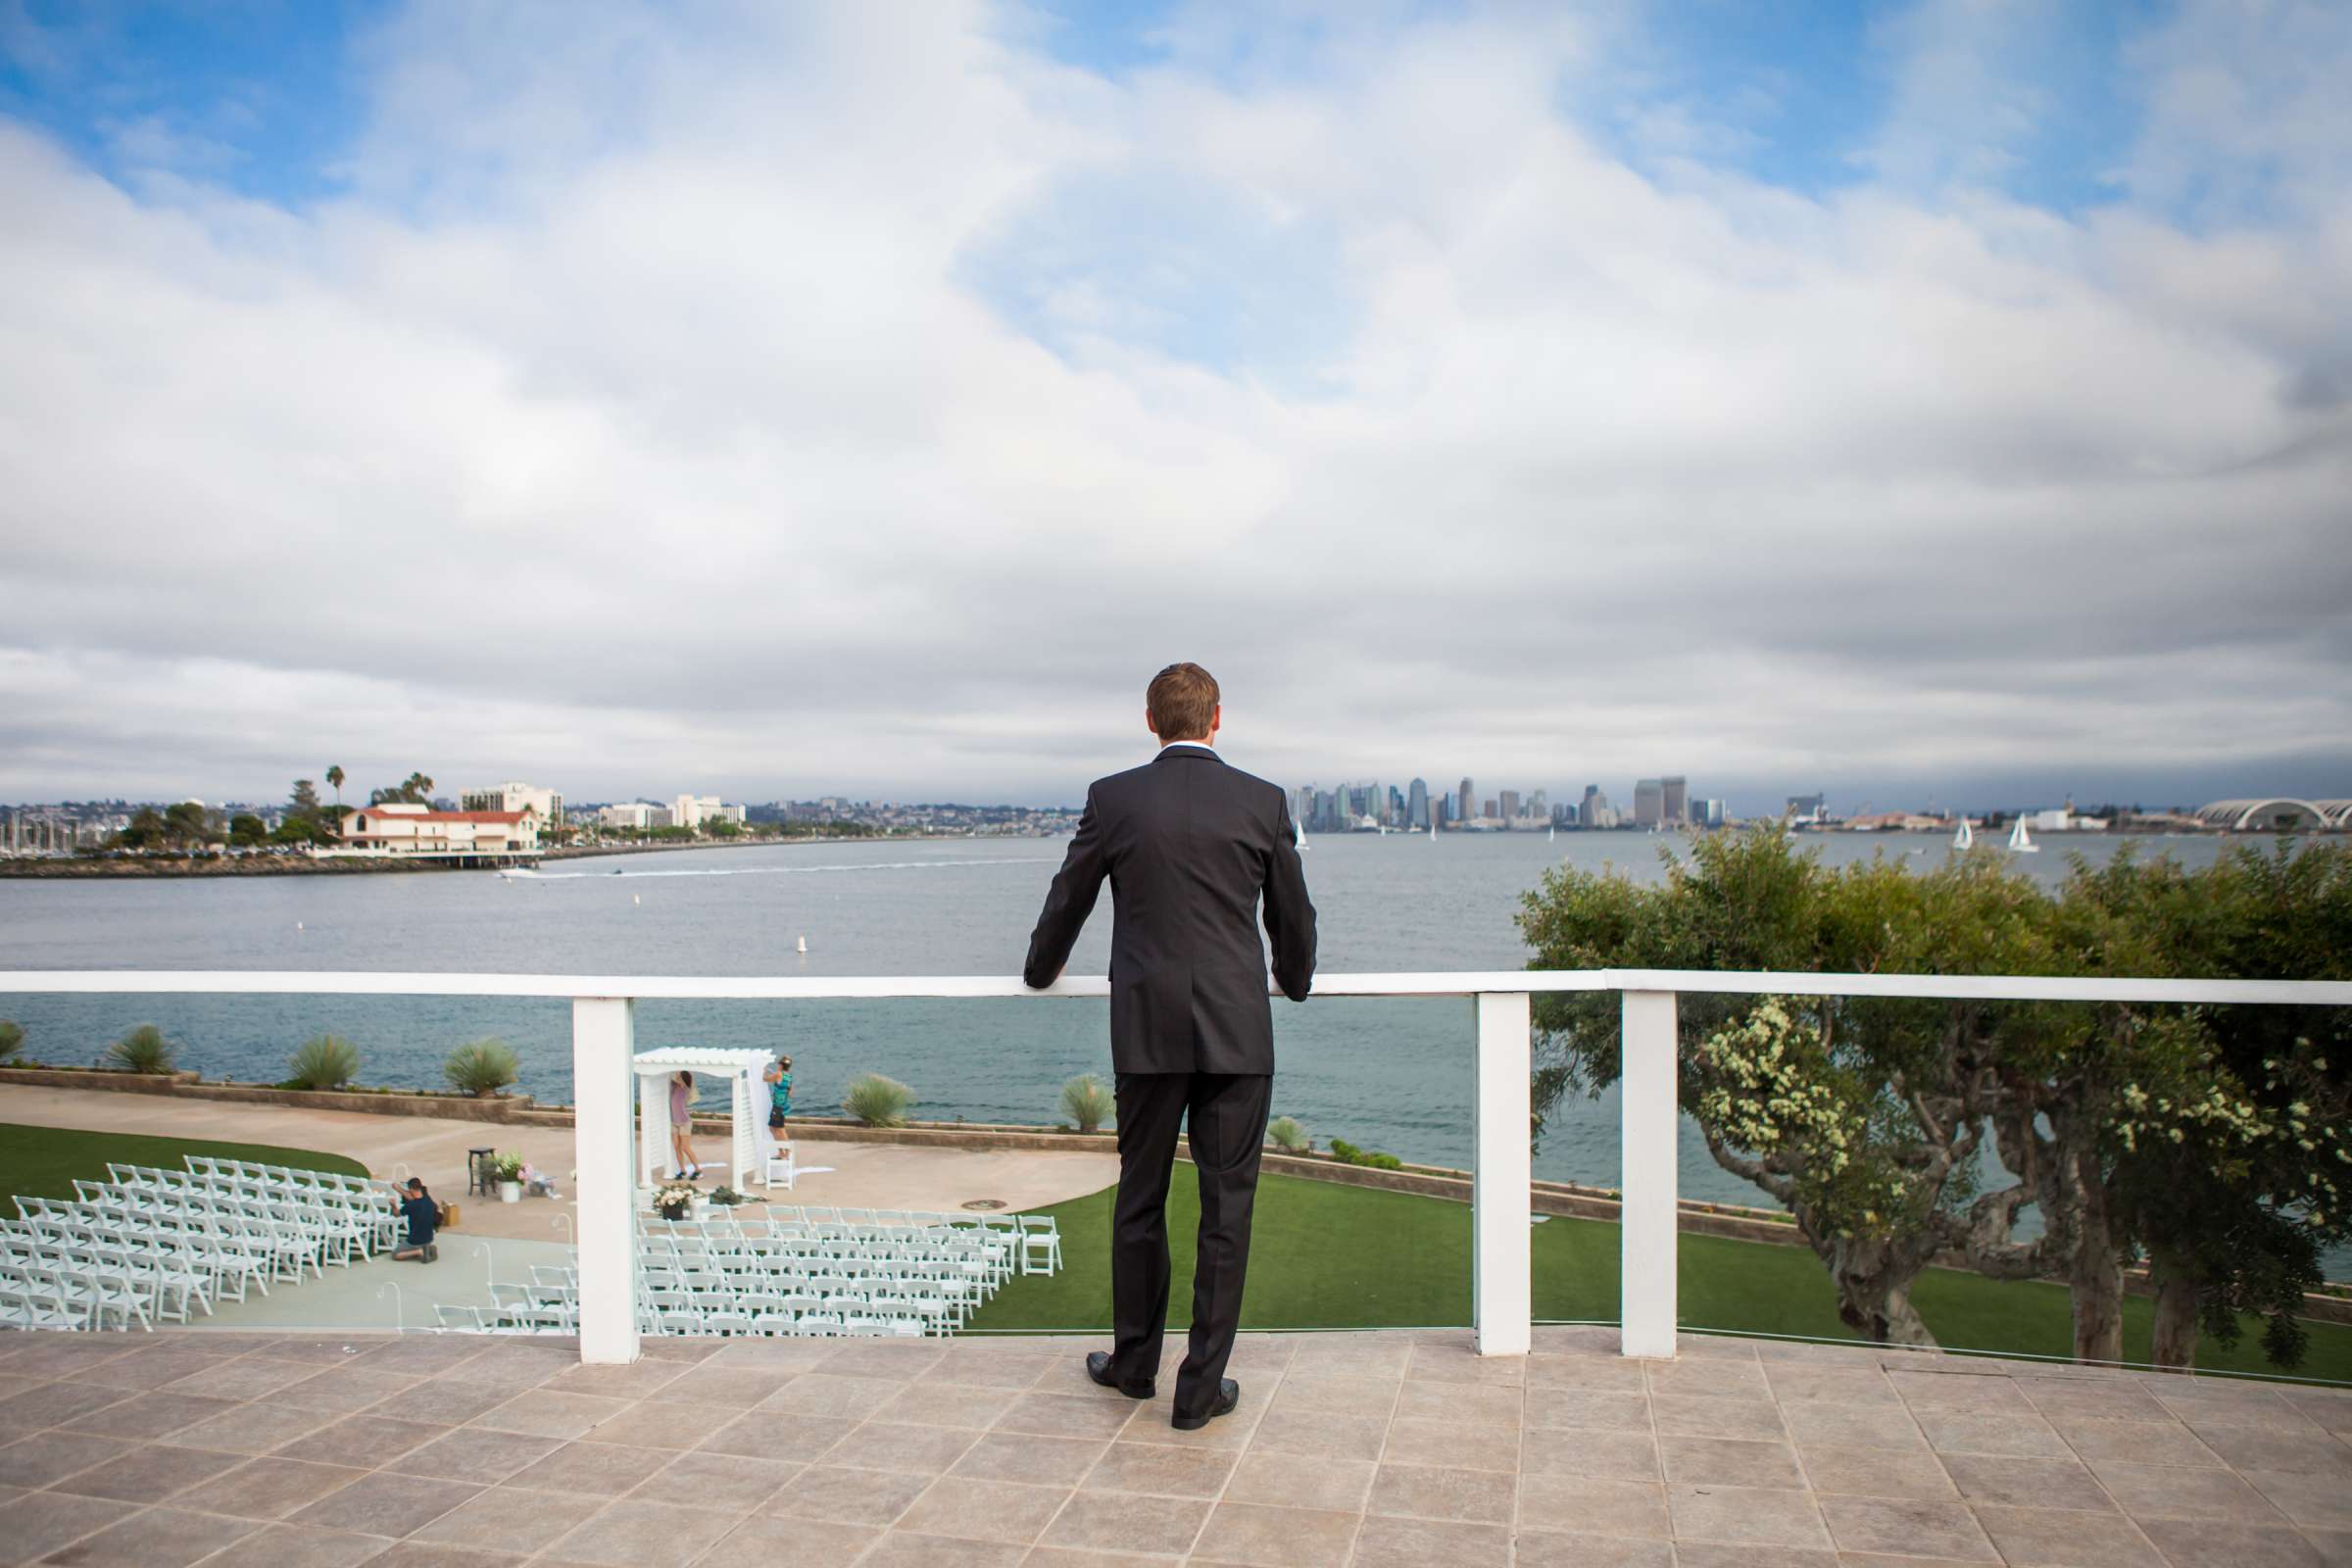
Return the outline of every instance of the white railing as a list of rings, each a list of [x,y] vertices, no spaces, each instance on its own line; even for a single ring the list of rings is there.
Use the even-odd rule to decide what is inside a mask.
[[[2352,1005],[2352,983],[1597,969],[1318,975],[1316,997],[1463,997],[1474,1003],[1473,1321],[1480,1354],[1524,1354],[1531,1345],[1531,997],[1534,993],[1622,992],[1622,1353],[1662,1358],[1676,1353],[1679,1101],[1677,1091],[1676,998],[1681,992],[2030,1001]],[[793,977],[585,976],[276,971],[0,970],[0,993],[408,995],[566,999],[572,1002],[578,1263],[582,1360],[625,1364],[639,1355],[633,1269],[634,1003],[638,1000],[1024,1000],[1108,997],[1106,977],[1069,977],[1039,993],[1010,977]]]

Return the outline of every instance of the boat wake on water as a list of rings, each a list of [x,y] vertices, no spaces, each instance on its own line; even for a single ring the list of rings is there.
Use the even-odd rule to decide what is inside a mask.
[[[781,866],[686,868],[658,870],[544,871],[517,868],[499,872],[502,877],[534,881],[586,879],[607,877],[659,878],[802,874],[833,872],[1059,863],[1058,856],[993,858],[965,858],[890,862],[854,862]]]

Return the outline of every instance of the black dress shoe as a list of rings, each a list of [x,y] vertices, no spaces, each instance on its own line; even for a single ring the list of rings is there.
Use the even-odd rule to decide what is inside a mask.
[[[1149,1399],[1155,1396],[1155,1383],[1147,1382],[1139,1386],[1117,1382],[1111,1374],[1111,1356],[1105,1352],[1088,1352],[1086,1359],[1086,1369],[1091,1380],[1099,1385],[1116,1390],[1132,1398]]]
[[[1171,1426],[1178,1430],[1197,1430],[1204,1426],[1212,1419],[1232,1413],[1238,1407],[1239,1386],[1235,1380],[1225,1379],[1220,1381],[1218,1397],[1213,1405],[1203,1413],[1196,1415],[1175,1414],[1171,1420]]]

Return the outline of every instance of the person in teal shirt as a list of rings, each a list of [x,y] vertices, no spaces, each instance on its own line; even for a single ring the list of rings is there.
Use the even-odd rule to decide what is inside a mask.
[[[780,1158],[789,1156],[792,1147],[787,1124],[791,1106],[791,1073],[792,1059],[788,1054],[779,1054],[763,1074],[763,1081],[770,1087],[771,1104],[768,1119],[774,1146],[774,1156]]]

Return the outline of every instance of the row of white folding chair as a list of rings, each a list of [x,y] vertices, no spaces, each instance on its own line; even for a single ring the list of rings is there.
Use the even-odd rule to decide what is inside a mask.
[[[70,1301],[64,1284],[49,1271],[14,1266],[0,1259],[0,1326],[18,1329],[80,1330],[88,1327],[88,1315]]]
[[[164,1171],[164,1177],[180,1177],[179,1182],[87,1184],[76,1181],[77,1192],[89,1186],[116,1194],[131,1208],[160,1213],[180,1212],[191,1206],[245,1208],[261,1205],[274,1218],[288,1219],[317,1231],[321,1240],[323,1260],[346,1265],[355,1254],[365,1256],[386,1240],[388,1212],[375,1200],[345,1193],[326,1194],[313,1189],[258,1188],[219,1182]]]
[[[74,1217],[60,1213],[45,1213],[19,1221],[0,1221],[0,1225],[24,1227],[33,1234],[66,1242],[86,1238],[127,1246],[163,1263],[194,1273],[204,1281],[201,1298],[209,1313],[217,1298],[227,1293],[240,1301],[245,1299],[248,1280],[259,1284],[267,1295],[269,1262],[241,1241],[153,1226],[126,1219],[110,1210],[96,1208]]]
[[[758,1314],[724,1308],[705,1310],[688,1307],[641,1312],[640,1331],[655,1335],[743,1337],[921,1337],[930,1331],[922,1319],[862,1311],[819,1311],[798,1314],[772,1312]]]
[[[398,1221],[397,1200],[391,1187],[368,1178],[348,1177],[337,1173],[314,1173],[318,1181],[291,1181],[110,1163],[108,1168],[113,1181],[130,1190],[161,1193],[198,1191],[241,1199],[286,1200],[364,1216],[370,1232],[391,1240]]]
[[[648,1249],[667,1249],[680,1257],[740,1257],[744,1255],[822,1255],[826,1257],[911,1257],[915,1255],[982,1255],[1001,1280],[1008,1277],[1018,1254],[1018,1242],[1008,1242],[1000,1234],[909,1234],[906,1237],[779,1237],[759,1243],[749,1239],[710,1239],[706,1237],[641,1237]],[[1052,1236],[1052,1262],[1060,1262],[1060,1239]]]
[[[106,1328],[110,1319],[119,1319],[125,1330],[134,1316],[151,1333],[156,1315],[156,1281],[150,1276],[85,1259],[9,1256],[0,1266],[13,1279],[26,1286],[46,1286],[65,1310],[81,1314],[85,1328]]]
[[[239,1162],[244,1174],[228,1175],[189,1172],[194,1179],[224,1185],[240,1196],[269,1198],[291,1197],[348,1210],[365,1217],[374,1246],[385,1250],[397,1246],[401,1232],[400,1191],[390,1182],[339,1173],[295,1171],[285,1174],[254,1175],[253,1171],[281,1172],[286,1168],[258,1166],[250,1162]]]
[[[300,1279],[301,1264],[312,1255],[310,1239],[277,1226],[208,1208],[162,1215],[112,1204],[17,1198],[20,1213],[36,1224],[90,1222],[142,1229],[158,1235],[182,1235],[205,1238],[220,1251],[242,1251],[263,1265],[260,1272],[243,1271],[242,1276],[256,1279],[268,1295],[267,1279],[273,1276]]]
[[[337,1188],[360,1191],[380,1190],[381,1184],[372,1178],[312,1168],[194,1155],[185,1155],[183,1160],[189,1172],[266,1182],[298,1184],[318,1188]]]
[[[343,1265],[373,1250],[383,1241],[383,1216],[379,1210],[312,1193],[283,1191],[266,1192],[192,1188],[126,1194],[123,1200],[135,1211],[164,1216],[178,1214],[227,1214],[291,1227],[312,1240],[318,1262]]]
[[[214,1287],[211,1277],[190,1266],[179,1254],[88,1227],[78,1228],[78,1234],[51,1235],[12,1227],[0,1232],[0,1253],[29,1265],[62,1268],[85,1267],[113,1276],[144,1278],[153,1284],[157,1315],[184,1324],[192,1320],[194,1305],[202,1305],[208,1316],[212,1314]]]
[[[135,1219],[168,1225],[192,1219],[203,1221],[221,1216],[257,1219],[306,1235],[321,1259],[334,1252],[345,1256],[367,1237],[367,1228],[349,1211],[291,1197],[261,1198],[192,1190],[134,1190],[77,1179],[74,1183],[79,1201]]]
[[[681,1288],[741,1292],[772,1289],[797,1279],[886,1280],[914,1277],[953,1281],[982,1300],[993,1295],[999,1283],[975,1262],[955,1259],[919,1258],[894,1260],[819,1258],[774,1258],[753,1265],[724,1268],[701,1266],[666,1266],[658,1259],[645,1261],[641,1274],[649,1288]]]
[[[114,1195],[102,1195],[82,1201],[84,1210],[126,1224],[141,1225],[160,1231],[197,1232],[216,1237],[233,1236],[269,1263],[271,1277],[299,1282],[306,1266],[322,1277],[332,1247],[331,1229],[319,1221],[302,1216],[292,1205],[234,1200],[131,1202]]]
[[[962,1325],[981,1298],[968,1283],[957,1279],[916,1276],[860,1278],[806,1276],[770,1280],[755,1288],[734,1291],[690,1288],[676,1285],[648,1285],[641,1298],[651,1308],[692,1307],[705,1310],[803,1313],[818,1309],[833,1311],[884,1307],[939,1324]]]
[[[739,1251],[699,1251],[685,1248],[673,1252],[656,1244],[642,1248],[638,1256],[645,1264],[676,1270],[733,1273],[791,1268],[833,1268],[853,1272],[886,1269],[918,1262],[947,1264],[995,1285],[1009,1277],[1012,1262],[1002,1249],[984,1246],[928,1248],[861,1248],[781,1244],[762,1250]]]

